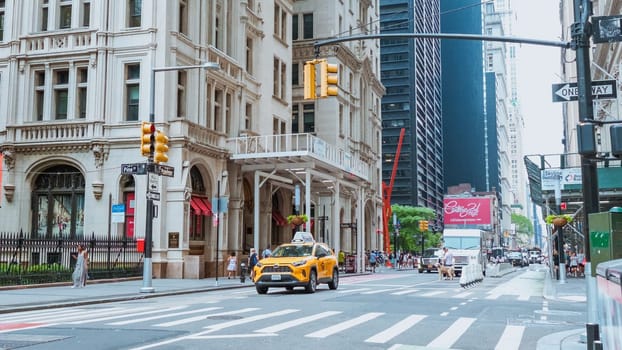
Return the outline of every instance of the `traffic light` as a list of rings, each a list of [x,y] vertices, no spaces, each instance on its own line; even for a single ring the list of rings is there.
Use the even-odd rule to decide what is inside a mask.
[[[423,221],[424,227],[423,225],[424,230],[422,231],[428,231],[428,228],[429,222],[426,220]]]
[[[160,163],[165,163],[168,161],[168,157],[167,153],[169,149],[168,144],[169,140],[167,136],[163,132],[158,130],[155,135],[154,156],[154,162],[159,164]]]
[[[146,156],[148,157],[152,154],[154,145],[153,142],[154,141],[155,125],[151,123],[147,122],[142,122],[141,129],[141,152],[142,156]]]
[[[304,66],[304,99],[316,99],[316,78],[315,61],[307,61]]]
[[[325,60],[320,60],[320,97],[337,96],[338,94],[338,74],[338,64],[330,64]]]

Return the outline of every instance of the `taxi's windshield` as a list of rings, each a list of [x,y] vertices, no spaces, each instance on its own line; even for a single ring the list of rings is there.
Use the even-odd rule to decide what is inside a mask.
[[[312,245],[287,245],[285,246],[280,246],[275,249],[272,253],[271,257],[297,257],[312,256]]]

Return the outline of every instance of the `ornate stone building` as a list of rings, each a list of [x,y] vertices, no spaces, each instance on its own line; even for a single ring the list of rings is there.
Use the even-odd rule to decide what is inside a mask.
[[[322,48],[319,55],[339,65],[339,97],[314,101],[302,100],[302,64],[313,57],[312,43],[318,38],[377,30],[377,1],[140,0],[96,1],[83,0],[0,1],[0,144],[2,158],[0,216],[3,231],[23,231],[35,236],[60,237],[108,236],[141,238],[146,234],[146,191],[161,193],[153,217],[153,257],[155,277],[200,278],[223,273],[223,258],[232,250],[244,256],[253,245],[259,249],[291,240],[293,228],[284,219],[297,209],[312,218],[306,228],[338,250],[358,253],[358,269],[362,269],[363,250],[382,248],[380,229],[380,114],[378,102],[384,91],[379,81],[379,47],[377,41],[346,43]],[[174,168],[173,177],[159,176],[148,184],[148,175],[121,173],[122,165],[146,162],[140,151],[141,122],[148,121],[152,102],[156,127],[169,137],[168,165]],[[204,63],[217,64],[219,70],[198,68]],[[121,216],[112,214],[112,207],[123,209]]]

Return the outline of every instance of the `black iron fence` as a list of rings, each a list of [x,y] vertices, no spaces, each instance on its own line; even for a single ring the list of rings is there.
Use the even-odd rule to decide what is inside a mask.
[[[87,247],[89,258],[89,279],[100,279],[141,276],[143,271],[143,253],[138,252],[135,238],[106,238],[96,237],[93,232],[91,238],[45,237],[37,237],[21,231],[18,233],[0,232],[0,286],[23,285],[71,281],[71,275],[76,263],[77,245],[81,243]]]

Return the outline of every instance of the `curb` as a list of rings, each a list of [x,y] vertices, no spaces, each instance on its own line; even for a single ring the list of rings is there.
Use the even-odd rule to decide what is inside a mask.
[[[586,344],[583,344],[578,341],[580,334],[585,332],[585,329],[581,328],[572,330],[555,333],[548,335],[543,337],[538,340],[536,346],[536,350],[542,350],[559,349],[568,350],[581,349],[585,349]],[[577,341],[569,341],[569,339],[577,336]]]

